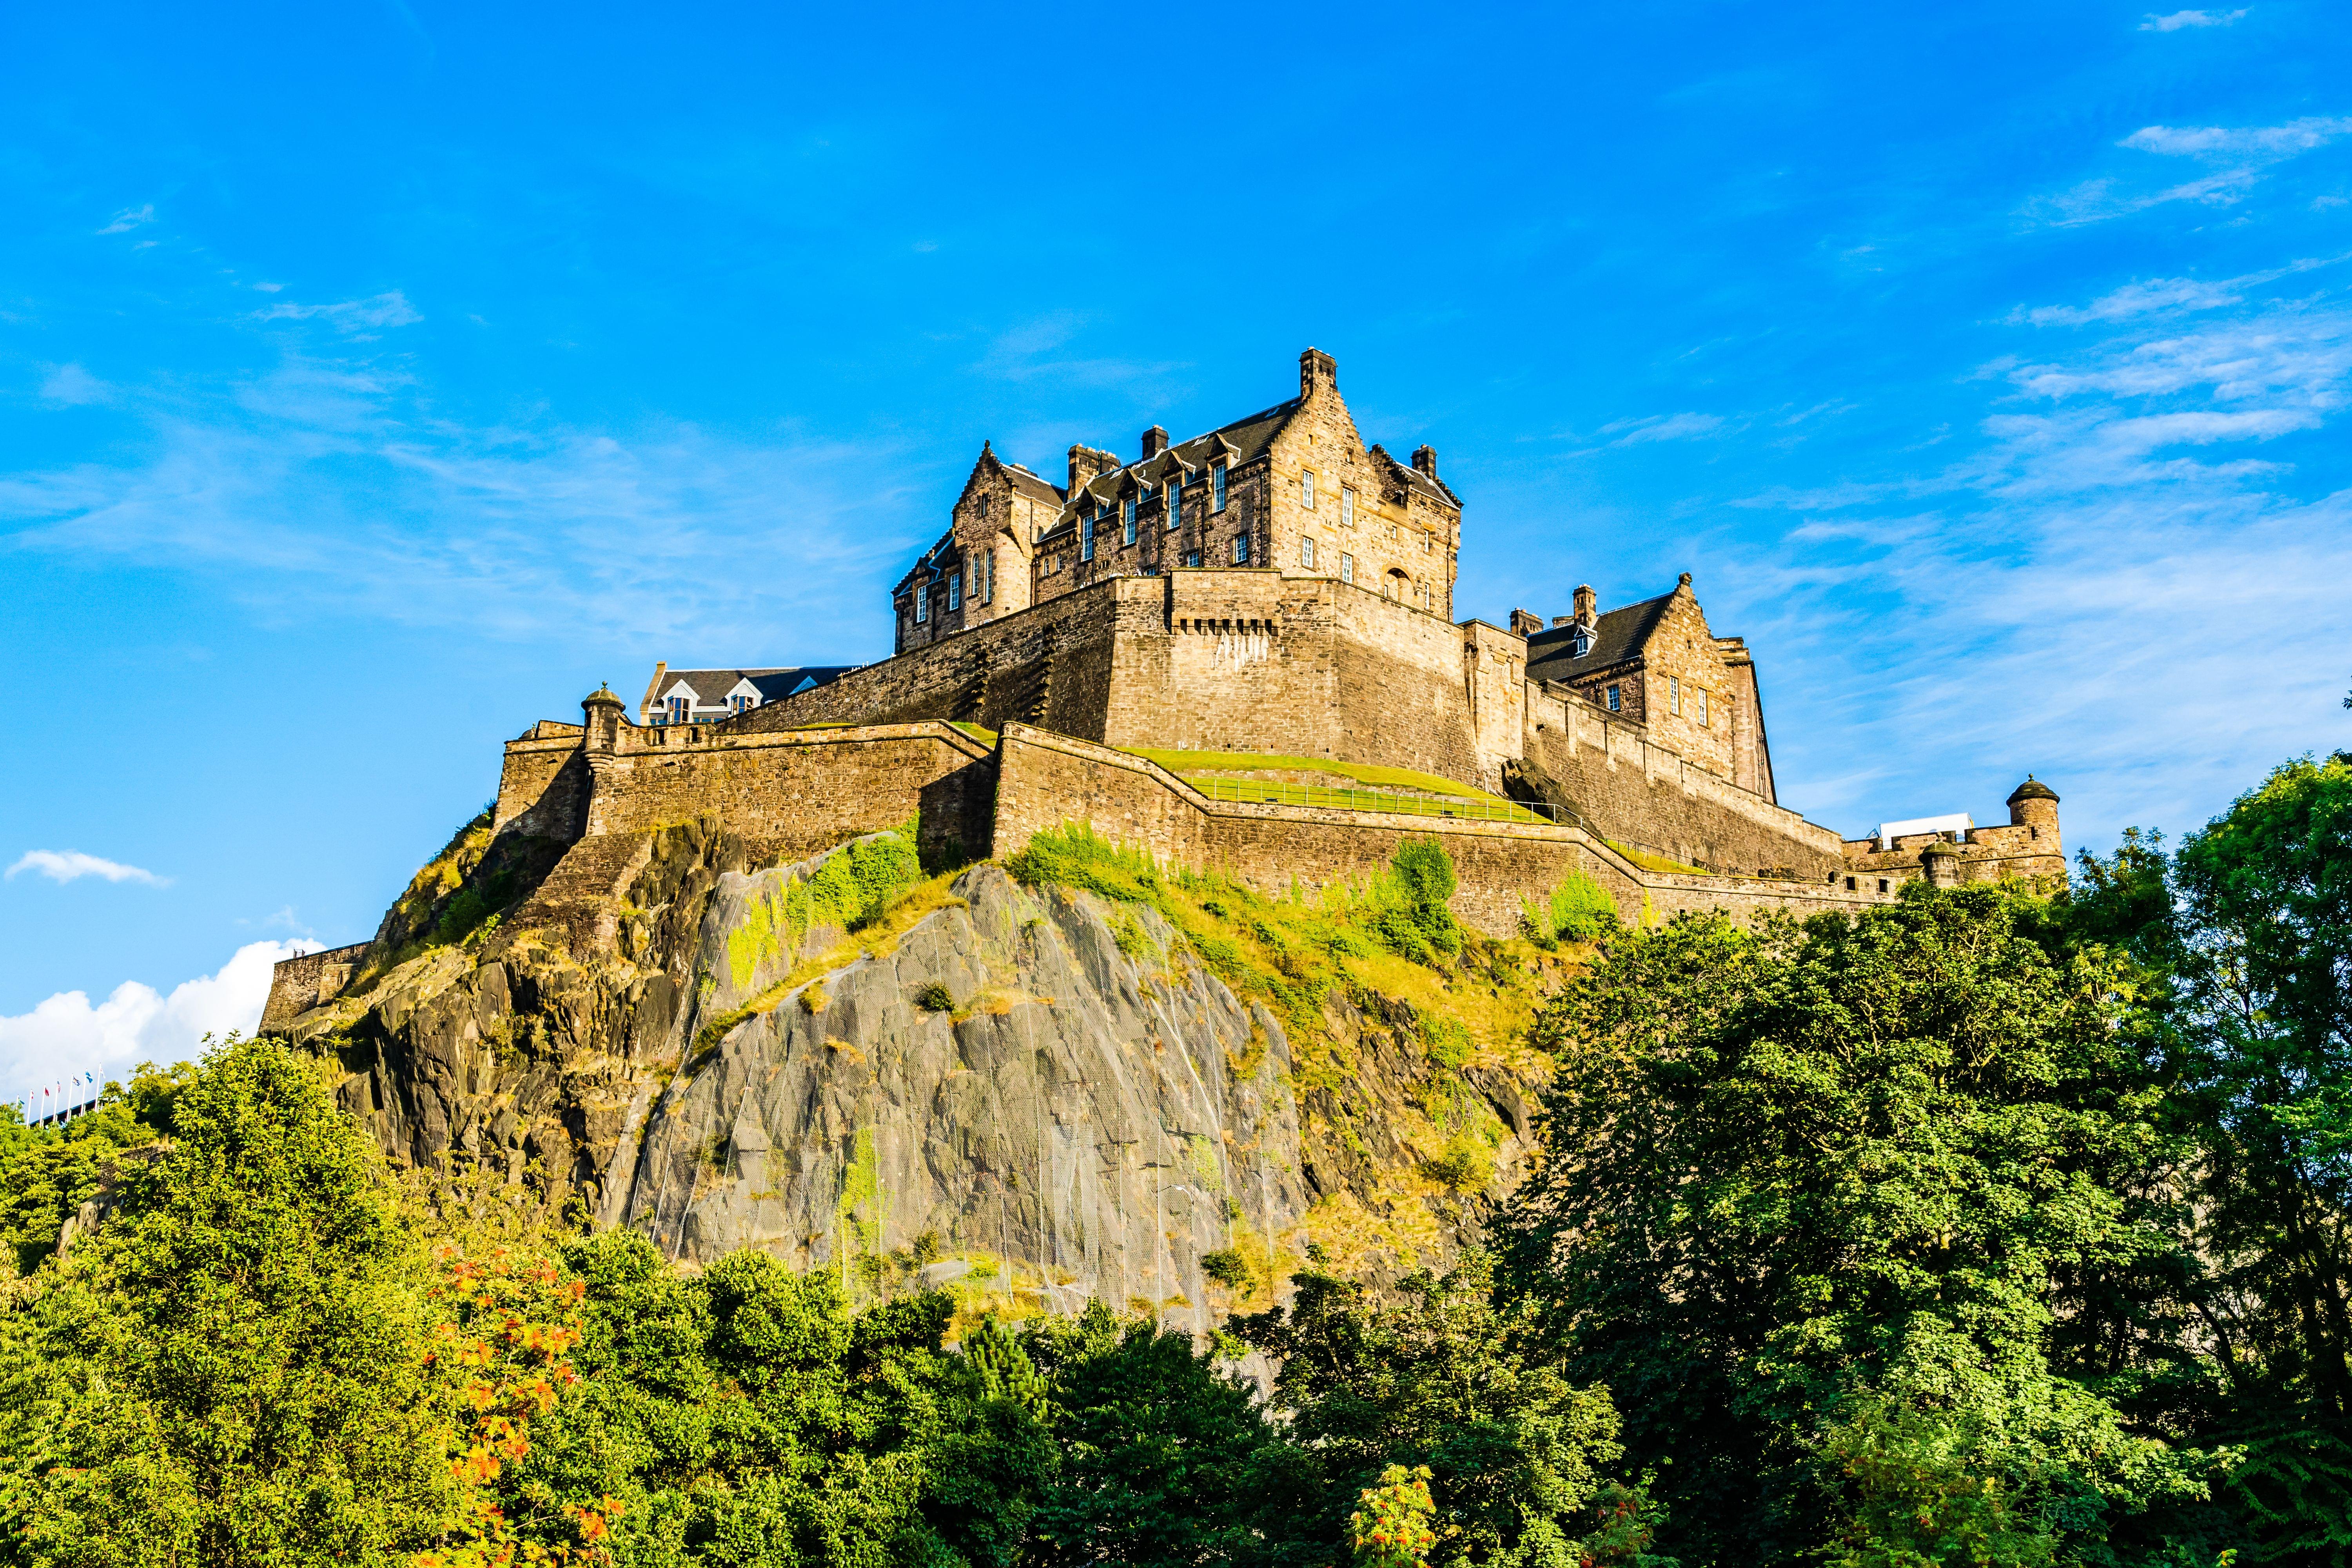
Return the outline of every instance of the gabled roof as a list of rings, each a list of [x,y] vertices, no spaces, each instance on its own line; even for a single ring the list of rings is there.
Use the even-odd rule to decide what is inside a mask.
[[[1077,487],[1068,497],[1066,510],[1074,515],[1089,499],[1107,510],[1118,501],[1121,484],[1134,470],[1148,469],[1155,476],[1172,459],[1195,472],[1220,459],[1236,467],[1253,460],[1265,452],[1301,400],[1293,398],[1169,447],[1168,451],[1106,472]]]
[[[1559,626],[1528,637],[1527,679],[1570,683],[1640,655],[1675,595],[1671,593],[1605,612],[1599,616],[1591,649],[1581,659],[1570,652],[1575,626]]]
[[[831,682],[857,667],[776,667],[761,668],[667,670],[657,682],[652,700],[655,707],[666,706],[670,696],[683,687],[698,708],[712,709],[723,706],[727,696],[745,681],[759,692],[762,704]]]
[[[1035,502],[1059,507],[1065,500],[1065,491],[1022,466],[1000,459],[1001,466],[1015,491]]]

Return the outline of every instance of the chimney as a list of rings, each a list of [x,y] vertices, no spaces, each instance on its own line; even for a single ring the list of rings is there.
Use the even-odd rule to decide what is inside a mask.
[[[1433,446],[1423,445],[1413,451],[1411,461],[1412,468],[1433,480],[1438,479],[1437,456]]]
[[[1544,624],[1540,616],[1524,609],[1514,608],[1509,615],[1509,628],[1514,634],[1523,637],[1532,636],[1543,630]]]
[[[1593,588],[1589,584],[1581,584],[1575,589],[1572,601],[1573,608],[1572,622],[1591,627],[1597,626],[1597,596]]]
[[[1310,347],[1302,353],[1300,359],[1300,395],[1302,398],[1311,395],[1318,387],[1336,391],[1336,363],[1332,357]]]
[[[1141,458],[1148,460],[1160,455],[1167,450],[1170,445],[1169,435],[1165,428],[1155,425],[1143,433],[1141,439]]]
[[[1068,491],[1074,493],[1092,478],[1120,467],[1118,460],[1110,453],[1073,444],[1068,452]]]
[[[1558,629],[1570,626],[1575,624],[1573,616],[1551,616],[1550,626],[1554,629]]]

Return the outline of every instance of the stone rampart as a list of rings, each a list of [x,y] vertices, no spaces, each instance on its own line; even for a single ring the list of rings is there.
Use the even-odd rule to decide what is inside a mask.
[[[1565,687],[1546,683],[1530,687],[1525,753],[1558,779],[1572,804],[1609,835],[1665,857],[1718,870],[1786,870],[1804,881],[1823,882],[1843,864],[1843,847],[1839,835],[1701,768],[1654,742],[1644,725],[1600,710]]]
[[[272,984],[256,1035],[283,1033],[296,1016],[341,994],[371,943],[364,942],[338,948],[324,950],[283,960],[274,965]]]
[[[1444,846],[1457,870],[1456,914],[1466,925],[1498,937],[1517,931],[1523,900],[1541,898],[1572,871],[1583,871],[1608,889],[1629,923],[1717,907],[1744,918],[1768,909],[1800,914],[1864,908],[1889,901],[1873,889],[1850,892],[1824,879],[1809,884],[1747,878],[1675,876],[1647,872],[1580,828],[1550,825],[1212,800],[1142,757],[1016,724],[1000,737],[994,847],[1000,861],[1020,851],[1038,832],[1080,823],[1101,837],[1144,847],[1164,861],[1224,873],[1269,893],[1366,879],[1381,872],[1406,837],[1434,837]]]

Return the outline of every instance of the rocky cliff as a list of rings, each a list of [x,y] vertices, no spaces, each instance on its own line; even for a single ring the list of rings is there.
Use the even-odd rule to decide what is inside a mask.
[[[1068,1310],[1093,1297],[1206,1331],[1212,1309],[1265,1298],[1308,1240],[1378,1274],[1452,1253],[1513,1180],[1528,1143],[1526,1088],[1542,1068],[1509,1043],[1529,1001],[1529,957],[1475,942],[1466,955],[1421,963],[1360,952],[1311,1009],[1283,982],[1259,994],[1232,955],[1244,943],[1283,942],[1267,921],[1206,893],[1176,912],[1044,883],[1025,888],[992,863],[926,879],[913,862],[912,833],[867,836],[793,865],[755,866],[723,824],[711,819],[562,846],[470,825],[395,904],[341,994],[293,1018],[285,1034],[343,1068],[342,1098],[397,1162],[472,1161],[530,1183],[581,1220],[640,1228],[677,1258],[703,1261],[746,1246],[844,1274],[860,1294],[947,1283],[971,1304]]]

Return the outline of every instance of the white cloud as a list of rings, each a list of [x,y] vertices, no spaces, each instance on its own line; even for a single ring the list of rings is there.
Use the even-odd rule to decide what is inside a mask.
[[[2018,776],[2036,769],[2065,795],[2069,841],[2105,843],[2125,824],[2195,827],[2284,757],[2346,744],[2343,583],[2352,580],[2352,489],[2299,494],[2290,440],[2336,425],[2352,398],[2352,300],[2265,298],[2259,281],[2310,269],[2302,262],[2219,286],[2168,279],[2122,287],[2046,320],[2111,324],[2112,334],[2031,362],[2004,357],[1982,379],[1991,392],[1969,450],[1937,472],[1860,476],[1842,486],[1753,499],[1797,513],[1790,528],[1720,576],[1721,624],[1803,666],[1816,689],[1776,699],[1784,727],[1774,738],[1792,776],[1813,776],[1801,805],[1822,819],[1855,827],[1882,816],[1964,808],[1983,819]]]
[[[2307,117],[2278,126],[2240,128],[2147,126],[2125,138],[2118,145],[2168,156],[2186,156],[2210,160],[2276,162],[2321,146],[2336,137],[2352,131],[2352,117]]]
[[[1616,421],[1602,427],[1600,434],[1618,437],[1608,445],[1619,447],[1669,440],[1696,438],[1714,435],[1725,426],[1723,417],[1692,412]]]
[[[125,982],[95,1005],[79,990],[55,994],[25,1015],[0,1017],[0,1094],[14,1100],[79,1074],[117,1078],[138,1061],[169,1064],[196,1057],[207,1034],[217,1039],[234,1032],[249,1034],[258,1024],[276,962],[320,948],[320,942],[298,940],[257,942],[240,947],[217,973],[182,983],[166,996],[139,981]]]
[[[907,551],[929,541],[931,523],[904,504],[908,490],[929,478],[897,442],[829,443],[782,428],[740,437],[674,424],[620,435],[555,427],[474,429],[449,425],[403,374],[366,359],[289,356],[268,372],[203,385],[117,386],[114,402],[145,425],[140,461],[0,472],[0,563],[11,550],[154,564],[205,574],[263,615],[363,615],[405,625],[459,626],[495,637],[620,637],[667,647],[700,647],[719,659],[841,661],[887,652],[887,584]],[[793,561],[796,569],[782,577],[741,569],[746,561]],[[843,592],[864,580],[872,596]]]
[[[341,332],[356,333],[367,329],[383,329],[413,324],[424,319],[396,289],[367,299],[317,305],[304,305],[288,301],[255,312],[255,319],[264,321],[286,320],[319,320]]]
[[[110,224],[95,232],[100,235],[110,235],[127,232],[154,220],[155,213],[152,205],[146,205],[137,209],[126,209],[118,213]]]
[[[28,869],[63,885],[84,877],[97,877],[110,882],[134,881],[159,887],[169,885],[169,880],[145,869],[79,852],[37,849],[26,852],[5,871],[5,879],[11,879]]]
[[[90,405],[106,401],[110,394],[108,386],[79,364],[71,363],[53,367],[43,380],[38,395],[45,401],[68,405]]]
[[[2142,31],[2171,32],[2183,29],[2230,26],[2249,14],[2250,7],[2223,12],[2212,12],[2196,9],[2184,10],[2164,16],[2147,15],[2138,27]]]

